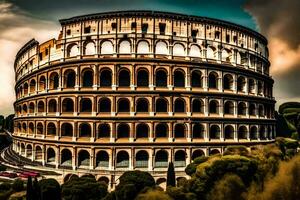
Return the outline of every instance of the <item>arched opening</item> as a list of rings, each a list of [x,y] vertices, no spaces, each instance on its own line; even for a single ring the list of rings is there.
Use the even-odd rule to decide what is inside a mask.
[[[174,86],[177,87],[185,87],[185,76],[184,72],[180,70],[176,70],[174,73],[174,80],[173,78]]]
[[[121,151],[117,153],[116,166],[118,168],[128,168],[129,166],[129,156],[127,152],[125,151]]]
[[[183,45],[178,43],[176,44],[174,44],[173,49],[173,56],[185,56],[185,49]]]
[[[168,152],[167,152],[164,150],[160,150],[156,153],[155,158],[155,167],[159,168],[162,167],[168,167]]]
[[[136,130],[136,138],[148,138],[149,133],[149,129],[148,125],[144,123],[141,123],[137,125]]]
[[[25,146],[22,142],[21,147],[21,155],[25,155]]]
[[[84,48],[84,55],[92,55],[96,54],[96,51],[94,42],[90,41],[89,41],[85,43]]]
[[[109,138],[110,136],[110,125],[108,124],[100,124],[98,127],[98,134],[97,138]]]
[[[23,123],[22,126],[22,131],[23,133],[27,133],[27,127],[26,123]]]
[[[219,112],[219,103],[217,101],[213,100],[209,102],[209,110],[210,114],[218,114]]]
[[[253,79],[249,79],[249,81],[248,85],[249,83],[248,87],[249,93],[250,93],[254,94],[255,92],[255,81]]]
[[[30,122],[28,127],[29,129],[29,134],[33,134],[34,132],[34,124],[31,122]]]
[[[50,135],[55,136],[56,134],[56,127],[54,123],[50,122],[49,124],[48,122],[47,129],[47,135]]]
[[[118,82],[120,87],[126,87],[130,86],[130,74],[128,70],[124,69],[123,69],[119,71]]]
[[[204,104],[202,100],[198,99],[193,99],[192,104],[192,112],[195,113],[203,113],[204,111]]]
[[[118,125],[117,130],[117,138],[129,138],[130,128],[128,124],[122,123]]]
[[[168,110],[168,105],[167,100],[163,98],[160,98],[156,100],[155,109],[156,107],[156,112],[167,112]]]
[[[229,50],[225,49],[223,49],[222,52],[222,58],[221,56],[222,61],[229,62],[231,61],[231,52]]]
[[[166,71],[162,69],[158,69],[156,72],[155,79],[155,83],[157,87],[167,87],[167,76],[168,76]]]
[[[56,154],[53,148],[48,148],[47,151],[47,158],[46,162],[49,163],[55,163],[55,160]]]
[[[178,150],[177,152],[176,150],[174,161],[174,167],[185,167],[186,165],[186,153],[182,150]]]
[[[193,129],[192,133],[193,135],[191,136],[195,139],[202,139],[204,138],[205,130],[204,126],[202,124],[198,123],[193,125]]]
[[[96,167],[104,168],[108,168],[109,166],[109,156],[107,152],[105,151],[99,151],[96,155]]]
[[[234,113],[234,105],[232,101],[226,101],[224,105],[224,114],[228,114],[233,115]]]
[[[210,128],[209,134],[211,139],[220,139],[220,127],[217,125],[212,125]]]
[[[185,125],[183,124],[176,124],[174,130],[174,137],[177,138],[185,138]]]
[[[240,102],[238,105],[238,115],[246,115],[246,112],[247,108],[245,103],[244,102]]]
[[[257,128],[256,126],[252,126],[250,129],[250,138],[251,140],[255,140],[258,139],[257,131],[258,133]]]
[[[202,75],[201,71],[197,70],[193,70],[195,71],[192,71],[192,82],[191,80],[192,84],[192,87],[197,87],[195,88],[199,87],[202,87]]]
[[[189,52],[189,56],[192,57],[201,57],[201,49],[196,45],[192,45],[190,48]]]
[[[67,57],[74,57],[78,55],[79,53],[77,44],[70,44],[69,46],[68,44],[67,51]]]
[[[40,113],[45,112],[45,105],[43,101],[39,101],[38,104],[38,112]]]
[[[128,40],[124,40],[120,42],[119,45],[119,53],[122,54],[130,54],[131,52],[131,44]]]
[[[263,94],[263,83],[260,81],[258,81],[258,94],[261,95]]]
[[[218,74],[214,72],[212,72],[209,74],[208,81],[208,87],[212,89],[217,89],[218,87]]]
[[[104,182],[107,186],[109,183],[109,178],[102,176],[104,177],[100,177],[98,180],[98,182]]]
[[[130,112],[130,103],[128,99],[124,98],[123,98],[119,100],[118,103],[118,112]]]
[[[147,70],[143,69],[139,70],[138,69],[137,76],[137,86],[146,87],[148,87],[149,83],[149,75]]]
[[[221,154],[219,150],[217,149],[213,149],[211,150],[210,151],[210,155],[216,155]]]
[[[238,138],[241,139],[247,139],[247,136],[248,132],[246,127],[244,126],[240,126],[238,130]]]
[[[199,150],[195,150],[192,154],[192,158],[193,162],[196,158],[200,157],[205,156],[205,152],[204,154],[203,150],[197,149]]]
[[[58,89],[59,85],[59,77],[58,73],[54,72],[50,74],[50,78],[49,89]]]
[[[34,113],[34,110],[35,106],[33,102],[32,101],[29,105],[29,113]]]
[[[65,88],[74,88],[75,86],[76,75],[74,70],[68,69],[70,70],[66,70],[64,74],[64,79],[65,77],[64,84]]]
[[[114,48],[112,42],[108,41],[104,41],[103,43],[102,41],[101,48],[101,54],[113,54],[114,52]]]
[[[149,103],[147,99],[145,98],[141,98],[137,100],[136,107],[136,112],[148,112],[149,108],[147,107],[149,107]]]
[[[55,99],[51,99],[48,104],[48,112],[50,113],[57,112],[57,103]]]
[[[39,80],[39,91],[44,91],[46,88],[46,80],[45,76],[41,76]]]
[[[35,153],[35,160],[40,161],[43,159],[43,154],[42,156],[43,153],[42,148],[40,146],[36,146]]]
[[[83,98],[82,100],[81,98],[80,105],[80,112],[92,112],[92,101],[88,98]]]
[[[78,154],[78,167],[81,168],[81,167],[86,168],[84,167],[89,167],[90,163],[90,156],[89,152],[85,150],[81,150]]]
[[[73,126],[69,123],[63,123],[61,127],[61,136],[63,136],[72,137],[73,135]]]
[[[168,47],[166,43],[161,41],[160,41],[156,43],[155,49],[155,53],[157,54],[161,54],[168,55],[169,53]]]
[[[112,72],[110,70],[106,69],[105,69],[101,71],[100,74],[100,87],[108,87],[112,86]]]
[[[256,109],[255,104],[252,104],[252,102],[249,106],[249,115],[254,116],[256,115]]]
[[[259,133],[260,138],[261,140],[265,140],[266,138],[266,130],[264,126],[260,126]]]
[[[37,125],[37,133],[38,135],[42,135],[43,133],[43,124],[39,122]]]
[[[32,145],[28,144],[26,147],[26,157],[30,159],[32,159],[33,152]]]
[[[92,70],[84,70],[82,73],[82,87],[92,87],[93,85],[94,74]]]
[[[263,105],[259,105],[259,112],[258,110],[259,114],[259,117],[264,117],[265,113],[264,114],[264,109]]]
[[[206,55],[207,59],[216,59],[215,52],[214,53],[214,48],[212,47],[207,47],[206,50]]]
[[[61,152],[61,165],[64,166],[72,166],[72,153],[71,151],[67,149],[63,149]]]
[[[62,105],[62,112],[74,112],[74,103],[72,99],[68,98],[67,98],[63,100]]]
[[[156,125],[155,128],[155,137],[158,138],[166,138],[168,135],[168,127],[166,123],[160,123]]]
[[[185,106],[186,108],[185,101],[183,99],[179,98],[178,97],[175,101],[175,105],[173,106],[175,106],[174,111],[176,113],[181,113],[185,112]]]
[[[237,80],[237,88],[238,92],[245,92],[246,81],[244,77],[243,76],[239,76]]]
[[[140,168],[148,168],[148,164],[149,156],[147,152],[148,151],[142,150],[140,151],[138,151],[136,155],[136,158],[135,167]]]
[[[91,137],[91,128],[90,124],[86,123],[82,123],[81,125],[80,123],[79,130],[79,137]]]
[[[24,85],[24,95],[28,95],[28,84],[26,82]]]
[[[36,82],[34,79],[30,81],[30,85],[29,90],[30,93],[34,93],[36,89]]]
[[[137,53],[140,54],[147,54],[151,51],[149,49],[149,45],[147,41],[140,41],[139,43],[138,41],[137,49]]]
[[[103,97],[105,98],[101,98],[99,101],[99,106],[98,104],[99,110],[99,112],[111,112],[111,102],[109,98]]]
[[[232,75],[228,74],[226,74],[223,78],[223,86],[224,90],[233,90],[233,83],[234,83]]]
[[[234,139],[234,130],[233,126],[229,125],[228,124],[225,128],[225,134],[224,132],[225,138],[226,139]]]

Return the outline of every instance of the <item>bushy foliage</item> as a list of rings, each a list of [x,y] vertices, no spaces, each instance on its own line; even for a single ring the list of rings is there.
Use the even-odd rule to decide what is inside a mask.
[[[249,156],[249,152],[247,148],[244,146],[240,145],[238,146],[228,146],[224,152],[223,155],[234,155]]]
[[[234,174],[226,174],[224,177],[215,183],[213,188],[212,189],[209,193],[208,198],[210,200],[237,200],[235,199],[241,200],[245,200],[246,192],[247,190],[243,182],[240,177]]]
[[[207,161],[208,159],[208,157],[202,156],[200,157],[195,158],[193,162],[188,165],[187,166],[185,169],[186,174],[190,176],[192,176],[196,171],[198,165],[202,163]]]
[[[82,177],[78,178],[74,178],[69,180],[69,181],[62,185],[62,198],[66,200],[99,200],[107,195],[107,186],[105,183],[101,182],[97,182],[93,176],[93,178],[89,177]]]
[[[34,184],[33,187],[34,187],[36,192],[39,193],[42,200],[50,200],[55,199],[60,200],[61,198],[61,189],[59,183],[54,179],[43,179],[38,182],[38,186]]]
[[[146,188],[150,188],[155,186],[155,181],[153,177],[147,172],[143,172],[138,170],[134,171],[128,171],[126,172],[119,178],[120,182],[117,186],[115,192],[115,194],[118,200],[127,200],[134,199],[137,195],[141,191]]]
[[[136,200],[172,200],[172,198],[162,190],[156,189],[149,189],[144,193],[140,193],[136,198]]]

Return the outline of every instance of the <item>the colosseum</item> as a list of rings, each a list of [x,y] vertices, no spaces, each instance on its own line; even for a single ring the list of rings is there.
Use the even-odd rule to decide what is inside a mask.
[[[228,22],[209,18],[154,11],[126,11],[104,13],[81,16],[60,20],[61,30],[57,37],[41,44],[34,39],[28,42],[18,53],[15,61],[16,83],[15,121],[14,140],[12,150],[21,156],[41,168],[51,169],[66,175],[73,173],[79,174],[88,173],[95,174],[97,178],[109,182],[110,187],[114,186],[122,172],[134,169],[150,171],[158,183],[164,183],[169,160],[173,162],[177,177],[185,177],[184,167],[197,156],[222,153],[228,145],[245,145],[249,147],[257,144],[273,142],[275,137],[274,105],[275,101],[272,95],[273,81],[269,74],[267,39],[251,29]]]

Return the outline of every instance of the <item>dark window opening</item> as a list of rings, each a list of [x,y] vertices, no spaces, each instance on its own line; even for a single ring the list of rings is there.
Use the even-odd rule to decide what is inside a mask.
[[[166,24],[164,23],[159,23],[159,28],[161,36],[162,35],[166,34],[165,33]]]

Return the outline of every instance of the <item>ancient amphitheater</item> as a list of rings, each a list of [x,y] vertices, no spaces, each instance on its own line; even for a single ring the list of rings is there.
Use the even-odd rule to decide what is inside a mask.
[[[61,28],[57,39],[52,39],[41,44],[33,39],[21,48],[16,57],[15,64],[16,79],[15,128],[13,135],[14,141],[11,151],[38,167],[56,171],[65,175],[90,173],[113,186],[124,171],[136,169],[149,171],[159,184],[165,181],[168,162],[173,161],[177,177],[186,177],[184,169],[193,159],[201,155],[209,155],[223,152],[227,145],[245,145],[249,147],[258,144],[273,142],[275,137],[274,100],[272,93],[273,81],[269,74],[268,48],[266,38],[254,31],[239,25],[215,19],[154,11],[121,11],[87,15],[60,20]]]

